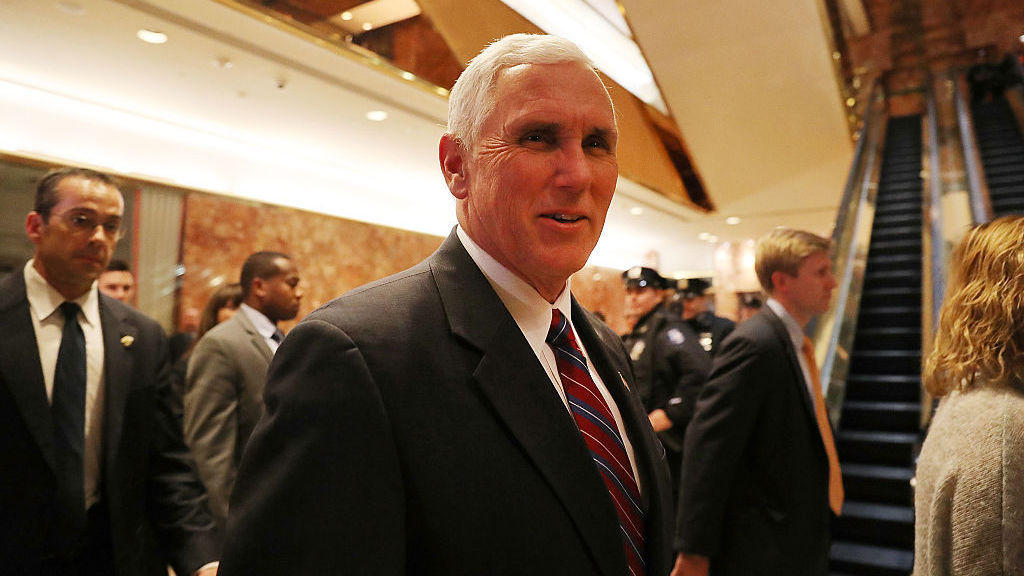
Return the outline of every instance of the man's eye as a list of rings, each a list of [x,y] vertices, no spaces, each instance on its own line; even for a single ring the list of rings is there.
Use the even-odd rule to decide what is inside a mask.
[[[584,143],[584,147],[587,148],[609,150],[610,146],[608,142],[604,137],[594,137],[586,138]]]
[[[121,226],[117,223],[109,222],[102,225],[105,231],[112,234],[118,232]]]
[[[526,134],[523,138],[523,142],[547,144],[554,142],[554,136],[549,133],[543,132],[533,132]]]
[[[86,216],[82,215],[74,215],[71,219],[71,223],[77,227],[84,227],[88,226],[92,223],[91,219]]]

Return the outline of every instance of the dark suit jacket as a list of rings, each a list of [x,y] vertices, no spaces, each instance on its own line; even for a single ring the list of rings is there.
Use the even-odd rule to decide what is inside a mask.
[[[783,322],[768,307],[736,328],[715,359],[710,379],[701,392],[686,438],[676,538],[677,550],[709,556],[713,575],[826,575],[827,571],[831,515],[828,503],[828,461],[814,415],[811,397],[804,383],[799,363]]]
[[[217,557],[219,544],[206,504],[205,495],[182,439],[180,426],[168,408],[168,350],[162,329],[152,320],[117,301],[100,294],[99,309],[104,341],[104,400],[101,505],[108,507],[115,565],[119,575],[166,575],[166,565],[169,561],[177,573],[187,575]],[[40,560],[52,554],[48,532],[57,499],[53,427],[23,276],[19,271],[0,281],[0,474],[0,570],[5,574],[38,574]],[[121,344],[124,335],[134,338],[130,345]]]
[[[272,361],[265,395],[266,411],[245,451],[231,504],[221,576],[273,574],[445,575],[627,575],[628,571],[616,514],[579,431],[516,323],[453,233],[435,254],[412,269],[347,293],[304,319],[290,333]],[[617,336],[574,302],[572,316],[577,332],[620,409],[636,455],[646,524],[649,575],[665,575],[670,570],[670,490],[663,452],[635,395],[626,388],[630,366]]]

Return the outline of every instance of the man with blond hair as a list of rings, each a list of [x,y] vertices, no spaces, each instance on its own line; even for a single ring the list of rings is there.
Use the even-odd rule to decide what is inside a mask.
[[[630,363],[617,336],[573,299],[569,278],[585,264],[601,233],[617,177],[615,114],[607,90],[585,56],[570,42],[551,36],[516,34],[497,41],[474,58],[451,91],[448,129],[439,142],[440,169],[456,202],[457,226],[434,254],[411,269],[351,291],[309,315],[292,330],[272,361],[265,390],[266,410],[245,450],[231,503],[221,576],[304,574],[455,576],[495,575],[664,576],[671,567],[671,492],[665,456],[637,397]]]
[[[778,229],[759,240],[755,263],[756,274],[769,299],[762,311],[737,327],[722,345],[687,432],[675,545],[679,553],[672,576],[753,575],[823,576],[827,574],[831,519],[841,512],[843,493],[841,476],[832,433],[825,411],[820,382],[811,344],[803,331],[811,318],[828,310],[835,281],[831,269],[828,240],[805,231]]]

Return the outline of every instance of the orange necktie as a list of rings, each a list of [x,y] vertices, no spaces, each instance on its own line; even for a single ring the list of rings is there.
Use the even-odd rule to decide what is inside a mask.
[[[805,336],[801,350],[807,365],[812,381],[813,398],[816,418],[819,430],[827,455],[829,463],[829,503],[832,510],[837,516],[841,514],[842,505],[844,497],[843,482],[837,453],[832,432],[826,411],[820,380],[820,376],[816,362],[811,340]]]

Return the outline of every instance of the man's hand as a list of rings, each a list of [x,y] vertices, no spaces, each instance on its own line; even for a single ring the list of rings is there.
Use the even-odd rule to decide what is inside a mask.
[[[707,576],[709,571],[709,560],[707,557],[698,555],[691,555],[680,553],[677,557],[675,565],[670,576]]]
[[[673,424],[663,409],[656,409],[649,414],[649,420],[655,432],[662,432],[671,428]]]

